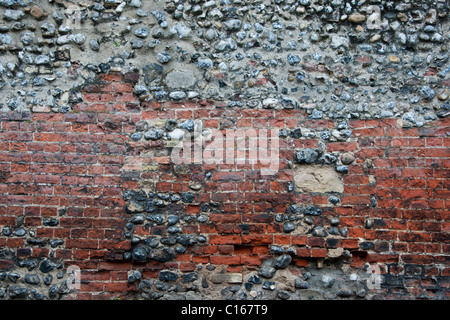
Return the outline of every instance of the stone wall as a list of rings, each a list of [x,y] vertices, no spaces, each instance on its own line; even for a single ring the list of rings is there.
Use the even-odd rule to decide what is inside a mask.
[[[0,30],[1,55],[0,146],[0,299],[447,299],[449,283],[448,182],[449,173],[448,36],[448,7],[446,2],[342,1],[88,1],[84,2],[0,0],[3,21]],[[208,162],[213,153],[223,153],[218,162]]]

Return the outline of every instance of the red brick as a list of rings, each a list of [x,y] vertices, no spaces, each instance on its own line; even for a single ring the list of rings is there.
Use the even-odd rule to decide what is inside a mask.
[[[327,249],[316,248],[312,248],[311,251],[311,257],[319,258],[323,258],[327,256]]]
[[[211,235],[210,238],[209,243],[212,244],[226,245],[227,244],[241,244],[241,237],[238,235]]]
[[[137,291],[136,286],[135,284],[131,284],[126,282],[107,282],[104,287],[107,292],[120,292],[120,293],[124,292],[128,292]]]
[[[210,256],[210,263],[216,265],[239,265],[241,262],[241,257],[239,256]]]
[[[258,266],[261,264],[261,260],[260,260],[259,256],[255,255],[243,255],[242,254],[240,263],[244,265]]]
[[[269,244],[273,243],[273,236],[271,235],[242,235],[241,238],[241,243],[244,244],[260,245],[263,244]]]

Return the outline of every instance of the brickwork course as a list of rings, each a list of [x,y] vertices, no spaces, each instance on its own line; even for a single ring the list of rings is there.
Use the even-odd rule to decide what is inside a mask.
[[[449,182],[450,152],[448,22],[448,1],[260,0],[162,1],[44,1],[0,0],[0,299],[62,300],[192,300],[417,299],[446,300],[449,296]]]

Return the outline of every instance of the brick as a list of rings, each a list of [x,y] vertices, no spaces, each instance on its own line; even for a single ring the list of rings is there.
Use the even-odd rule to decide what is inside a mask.
[[[241,261],[241,257],[239,256],[210,256],[210,263],[216,265],[239,265]]]
[[[260,256],[254,255],[242,255],[241,258],[241,264],[246,265],[254,266],[258,266],[261,265],[261,261],[259,257]]]
[[[260,245],[261,244],[269,244],[273,243],[273,236],[269,235],[242,235],[241,238],[241,243],[244,244]]]
[[[241,221],[241,216],[238,214],[210,214],[209,219],[211,222],[218,223],[237,223]]]
[[[327,256],[327,249],[320,249],[312,248],[311,251],[311,257],[319,258],[323,258]]]
[[[131,284],[126,282],[110,282],[104,284],[104,287],[107,292],[119,292],[121,293],[126,292],[130,292],[137,291],[136,286],[135,284]]]
[[[238,235],[211,235],[210,238],[209,243],[212,244],[224,245],[231,244],[241,244],[241,237]]]

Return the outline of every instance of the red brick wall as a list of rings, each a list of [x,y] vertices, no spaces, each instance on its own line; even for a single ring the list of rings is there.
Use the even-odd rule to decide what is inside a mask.
[[[293,161],[295,149],[317,147],[318,139],[280,139],[280,170],[271,178],[261,177],[257,167],[226,165],[218,166],[191,164],[187,173],[175,175],[169,156],[163,152],[145,156],[145,151],[166,149],[161,142],[133,142],[130,138],[138,121],[154,119],[203,119],[205,128],[294,128],[299,126],[334,129],[336,122],[308,119],[301,109],[285,110],[228,108],[217,103],[187,101],[176,103],[139,102],[133,94],[134,74],[113,74],[101,75],[100,83],[86,86],[83,92],[83,101],[75,106],[73,112],[64,114],[47,112],[27,114],[10,113],[0,115],[0,226],[17,226],[21,218],[26,229],[36,231],[33,238],[48,241],[43,245],[33,245],[26,241],[31,236],[0,235],[0,247],[15,249],[18,259],[29,257],[47,258],[54,250],[54,257],[63,260],[65,265],[76,264],[82,269],[82,287],[77,293],[77,299],[110,298],[137,290],[135,284],[127,283],[127,272],[132,269],[142,270],[144,277],[156,277],[161,269],[173,268],[185,272],[194,270],[199,263],[228,266],[228,272],[239,272],[259,265],[270,256],[269,248],[272,244],[292,246],[297,250],[292,265],[300,268],[327,256],[329,249],[344,248],[352,252],[351,267],[362,268],[366,262],[389,264],[391,269],[382,271],[390,275],[400,274],[409,265],[421,265],[424,269],[421,282],[410,285],[401,295],[414,297],[424,293],[432,296],[435,291],[427,290],[426,281],[431,276],[443,277],[439,288],[448,298],[449,255],[449,180],[450,154],[449,119],[438,120],[429,126],[418,128],[402,128],[395,119],[371,120],[348,120],[353,133],[348,142],[326,142],[327,152],[352,152],[356,159],[343,176],[344,188],[340,203],[334,206],[329,203],[327,195],[287,192],[293,177],[286,160]],[[195,201],[185,205],[186,214],[200,214],[202,204],[212,202],[220,204],[221,212],[209,214],[209,223],[186,225],[184,232],[206,234],[208,241],[190,248],[171,261],[163,263],[152,261],[145,263],[123,261],[123,253],[131,249],[130,240],[123,237],[127,216],[123,194],[124,190],[138,190],[142,181],[156,181],[154,192],[180,193],[189,191],[189,181],[202,181],[202,189],[195,193]],[[330,217],[340,217],[340,227],[348,227],[348,237],[336,236],[333,243],[310,234],[289,234],[283,232],[281,223],[274,220],[276,213],[282,214],[292,202],[320,207],[323,214],[315,222],[326,226]],[[0,269],[11,270],[13,262],[3,258],[0,262]],[[65,244],[52,248],[47,243],[52,239],[63,239]],[[58,226],[49,226],[43,222],[51,218],[58,219]],[[361,242],[373,242],[373,247],[366,249],[360,248]],[[144,171],[144,165],[156,165],[158,170]],[[136,233],[151,234],[156,231],[139,228]],[[368,218],[374,222],[373,228],[365,228]],[[204,180],[205,172],[212,172],[212,179]],[[371,205],[372,198],[376,199],[376,206]],[[163,227],[158,232],[168,232]],[[386,292],[396,294],[385,287]]]

